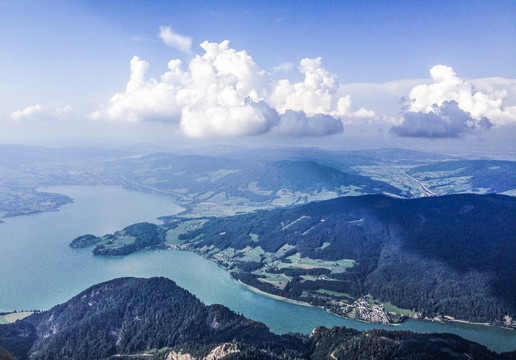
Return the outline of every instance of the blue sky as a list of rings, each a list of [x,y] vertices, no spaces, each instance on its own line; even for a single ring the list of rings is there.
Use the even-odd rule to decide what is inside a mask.
[[[124,124],[123,116],[131,116],[148,129],[147,137],[152,138],[156,126],[163,131],[164,123],[177,128],[170,131],[170,137],[194,137],[215,138],[266,135],[310,138],[341,133],[352,127],[364,129],[368,124],[393,137],[436,138],[460,138],[476,136],[504,126],[514,127],[515,86],[516,70],[516,6],[514,1],[319,1],[0,1],[0,94],[0,120],[5,131],[0,141],[20,141],[34,137],[30,129],[48,128],[55,138],[58,130],[68,129],[71,139],[74,127],[113,128],[112,120]],[[161,112],[149,108],[138,114],[133,107],[107,119],[113,95],[124,92],[130,76],[130,61],[136,56],[147,64],[144,80],[159,79],[166,71],[169,60],[180,59],[185,74],[192,59],[207,52],[198,45],[205,41],[218,45],[225,40],[230,40],[226,53],[244,51],[252,60],[254,70],[267,72],[267,85],[262,85],[247,105],[236,112],[226,103],[180,103],[175,110],[166,109]],[[308,75],[297,70],[302,59],[319,59],[319,63],[307,65],[323,78],[337,83],[330,91],[332,105],[324,109],[306,103],[307,99],[280,98],[272,96],[280,79],[288,79],[291,92]],[[210,125],[202,130],[185,130],[185,108],[208,117],[221,104],[225,110],[219,116],[238,116],[244,112],[265,117],[263,124],[225,134]],[[420,89],[418,97],[409,95],[417,85],[440,82],[431,78],[429,72],[435,65],[444,65],[451,69],[439,68],[433,72],[437,78],[447,77],[449,93],[436,95],[436,89]],[[190,54],[166,43],[158,36],[161,27],[169,27],[171,33],[192,41]],[[468,82],[461,91],[471,93],[470,100],[461,100],[449,94],[456,90],[451,84],[455,78]],[[489,111],[477,110],[486,104],[470,105],[477,91],[491,107]],[[337,103],[349,95],[350,105],[344,110],[337,110]],[[440,132],[426,121],[439,121],[449,127]],[[250,93],[237,93],[243,103]],[[408,108],[402,99],[410,99],[415,105]],[[436,100],[437,109],[428,105],[429,98]],[[483,118],[489,119],[491,126],[481,123]],[[403,125],[403,131],[388,131]],[[190,90],[194,85],[181,83]],[[224,82],[223,86],[241,86]],[[149,106],[149,101],[138,108]],[[153,117],[145,116],[151,110]]]

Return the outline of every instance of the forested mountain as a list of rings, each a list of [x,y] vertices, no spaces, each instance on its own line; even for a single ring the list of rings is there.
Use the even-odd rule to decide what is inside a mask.
[[[114,161],[105,171],[104,177],[118,183],[124,178],[126,186],[138,189],[152,188],[164,192],[182,194],[187,198],[198,201],[207,200],[218,194],[259,202],[270,201],[278,197],[277,192],[283,189],[295,193],[308,194],[324,190],[338,192],[339,195],[353,187],[361,193],[388,193],[402,195],[400,190],[384,182],[371,179],[354,173],[349,173],[324,165],[312,160],[282,160],[272,161],[250,158],[246,160],[220,157],[195,155],[177,155],[165,153],[159,153],[140,157]]]
[[[73,248],[83,248],[93,245],[97,245],[92,252],[96,255],[126,255],[142,249],[161,249],[165,248],[164,244],[165,238],[163,229],[154,224],[143,222],[128,226],[122,230],[118,231],[113,234],[109,234],[99,237],[89,234],[81,236],[73,240],[70,245]]]
[[[293,348],[299,356],[306,350],[301,340],[288,336],[280,337],[269,332],[265,325],[247,319],[234,313],[222,305],[205,306],[197,298],[178,286],[173,281],[163,278],[142,279],[130,278],[120,278],[91,287],[65,303],[57,306],[48,311],[35,314],[14,324],[0,326],[0,345],[20,358],[43,359],[103,359],[118,354],[126,354],[137,353],[151,348],[158,349],[191,343],[214,344],[234,341],[279,353]]]
[[[2,348],[0,348],[0,360],[16,360],[16,358],[11,354],[4,349]]]
[[[220,305],[205,306],[195,297],[166,278],[137,279],[133,278],[120,278],[96,285],[84,291],[70,300],[47,311],[38,313],[12,324],[0,325],[0,346],[21,359],[113,359],[131,355],[132,359],[184,359],[331,359],[386,359],[390,358],[407,359],[454,359],[458,358],[493,359],[505,356],[509,358],[512,354],[498,355],[489,351],[485,347],[450,334],[416,334],[405,331],[400,332],[379,330],[364,332],[343,328],[316,328],[311,336],[297,335],[276,335],[271,333],[265,325],[250,320]]]
[[[357,309],[365,305],[383,312],[383,304],[395,305],[393,312],[403,315],[430,317],[447,316],[463,320],[513,326],[516,313],[516,198],[500,195],[473,195],[469,194],[413,199],[397,199],[377,195],[340,198],[294,207],[208,220],[188,226],[192,220],[171,219],[163,228],[168,228],[167,241],[172,247],[192,250],[205,255],[231,271],[232,275],[243,282],[267,292],[325,307],[336,314],[374,321],[386,322],[397,320],[379,317],[369,319],[368,314],[357,314]]]

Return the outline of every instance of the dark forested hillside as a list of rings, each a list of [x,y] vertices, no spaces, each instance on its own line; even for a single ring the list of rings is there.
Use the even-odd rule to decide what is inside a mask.
[[[16,358],[11,354],[2,348],[0,348],[0,360],[16,360]]]
[[[163,278],[140,279],[132,278],[120,278],[91,287],[65,303],[12,324],[0,325],[0,346],[21,359],[113,359],[131,355],[131,359],[175,359],[182,355],[189,354],[188,359],[315,359],[442,359],[468,358],[496,359],[498,355],[489,351],[485,347],[450,334],[417,334],[406,332],[375,330],[364,332],[343,328],[316,328],[310,337],[301,335],[276,335],[271,333],[265,325],[249,320],[220,305],[206,306],[185,290],[178,287],[173,281]]]
[[[373,330],[365,332],[361,332],[351,329],[335,327],[331,329],[321,328],[315,329],[311,337],[311,341],[313,348],[312,359],[424,359],[491,359],[510,358],[510,356],[489,354],[482,348],[455,335],[447,334],[416,334],[406,331]]]
[[[116,354],[126,354],[137,353],[150,348],[159,349],[194,342],[207,344],[236,341],[246,343],[252,346],[273,351],[283,351],[285,346],[299,350],[298,356],[303,354],[304,347],[301,341],[295,338],[278,336],[271,333],[263,324],[252,321],[234,313],[222,305],[205,306],[197,298],[178,286],[173,281],[163,278],[141,279],[131,278],[122,278],[93,286],[65,303],[45,312],[35,314],[14,324],[0,326],[0,345],[20,358],[43,359],[104,359]]]
[[[96,245],[93,250],[93,254],[98,255],[107,255],[111,256],[126,255],[142,249],[160,249],[164,248],[163,242],[165,240],[163,232],[157,225],[145,222],[129,225],[122,230],[118,231],[113,234],[109,234],[99,237],[89,234],[77,237],[69,244],[73,248],[82,248]]]
[[[230,270],[235,277],[246,283],[268,292],[326,307],[337,314],[351,316],[350,311],[358,306],[352,302],[369,294],[382,303],[388,302],[398,307],[427,317],[448,316],[464,320],[514,326],[513,320],[516,313],[516,198],[499,195],[451,195],[447,196],[405,200],[378,196],[346,197],[285,209],[280,209],[211,220],[192,230],[179,235],[177,245],[203,253]],[[182,222],[172,222],[167,226],[176,227]]]

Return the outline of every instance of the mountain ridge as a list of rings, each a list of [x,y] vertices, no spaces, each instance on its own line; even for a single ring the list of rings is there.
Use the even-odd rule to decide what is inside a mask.
[[[235,313],[221,305],[204,306],[197,298],[178,286],[171,280],[161,277],[148,279],[130,278],[119,278],[92,286],[66,302],[47,311],[35,314],[13,324],[0,325],[0,346],[20,359],[80,359],[85,360],[122,358],[143,359],[174,359],[181,358],[196,359],[282,359],[373,358],[426,359],[451,359],[464,356],[489,359],[510,358],[512,353],[497,354],[480,345],[451,334],[416,334],[406,331],[375,330],[364,332],[343,328],[316,328],[310,336],[272,334],[265,325],[255,322]]]

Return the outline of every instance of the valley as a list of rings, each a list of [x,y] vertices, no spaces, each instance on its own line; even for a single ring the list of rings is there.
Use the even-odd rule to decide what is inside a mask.
[[[313,148],[304,148],[284,150],[245,150],[238,158],[231,149],[224,151],[205,151],[210,154],[187,155],[158,152],[148,153],[147,149],[134,148],[119,150],[72,148],[58,149],[13,145],[0,145],[0,200],[0,218],[55,210],[72,200],[59,194],[42,193],[37,189],[43,186],[70,185],[116,185],[132,190],[147,192],[174,198],[185,209],[184,218],[237,215],[263,209],[270,209],[346,196],[353,196],[379,193],[406,198],[457,193],[502,193],[513,196],[516,189],[514,174],[515,162],[495,160],[466,160],[451,156],[397,149],[390,149],[334,152]],[[246,155],[254,161],[242,160]]]
[[[493,160],[465,160],[452,157],[393,149],[380,151],[334,152],[311,149],[288,151],[250,151],[240,156],[254,156],[252,163],[226,152],[191,155],[160,153],[141,154],[139,149],[107,152],[98,150],[23,148],[27,155],[15,162],[3,156],[0,194],[19,200],[2,202],[4,219],[22,219],[27,213],[40,215],[75,205],[71,201],[82,201],[79,195],[46,186],[98,186],[97,194],[91,198],[91,209],[102,205],[98,197],[106,185],[130,190],[132,194],[146,194],[176,202],[175,210],[151,210],[160,221],[149,221],[151,203],[130,221],[122,210],[115,226],[103,220],[113,209],[108,206],[105,213],[99,212],[99,220],[109,227],[95,227],[90,220],[72,230],[73,224],[57,246],[64,248],[73,239],[69,262],[87,257],[91,248],[96,258],[109,258],[120,264],[135,253],[148,254],[151,249],[161,258],[162,250],[194,252],[213,262],[239,282],[259,294],[321,309],[345,319],[352,319],[384,326],[400,323],[412,328],[413,321],[466,322],[514,329],[514,261],[514,198],[492,193],[512,194],[514,162]],[[168,273],[166,262],[158,262],[152,274]],[[138,275],[143,262],[128,260],[136,270],[128,273]],[[136,209],[142,201],[134,199],[125,210]],[[32,308],[12,305],[3,310]],[[114,271],[95,279],[107,280]],[[120,198],[105,203],[124,203]],[[90,269],[100,260],[91,259]],[[65,255],[55,248],[57,258]],[[115,272],[122,275],[128,270],[120,269]],[[31,258],[37,259],[36,248]],[[460,194],[474,192],[485,195]]]

